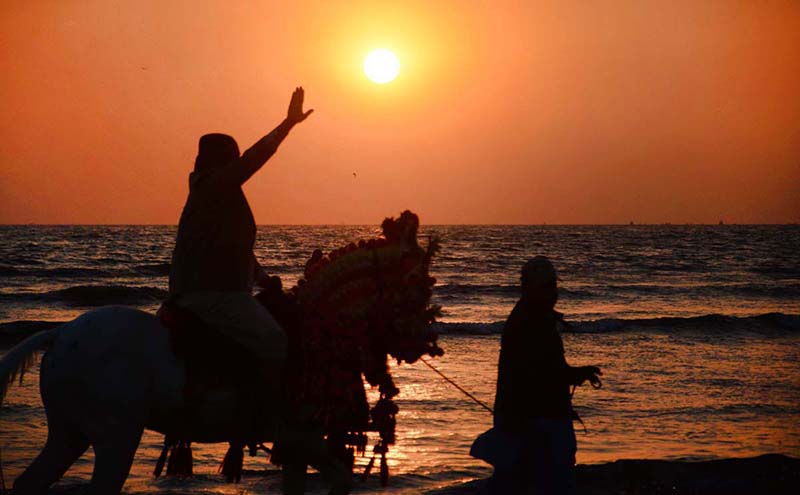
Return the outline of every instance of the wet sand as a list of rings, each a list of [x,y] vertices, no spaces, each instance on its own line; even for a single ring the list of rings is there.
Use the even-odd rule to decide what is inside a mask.
[[[774,454],[751,458],[729,459],[699,462],[648,460],[624,460],[598,465],[578,465],[577,470],[578,491],[583,495],[655,494],[698,495],[726,495],[795,494],[800,486],[800,459]],[[429,495],[456,495],[481,494],[485,480],[476,480],[459,486],[425,492]]]

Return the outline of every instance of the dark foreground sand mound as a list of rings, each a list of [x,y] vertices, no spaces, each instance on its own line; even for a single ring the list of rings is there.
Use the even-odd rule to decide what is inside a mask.
[[[581,465],[577,467],[578,490],[581,495],[629,495],[660,494],[691,495],[759,495],[793,494],[800,493],[800,459],[774,454],[751,458],[699,462],[642,460],[623,460],[601,465]],[[453,495],[480,494],[485,481],[479,480],[454,487],[427,492],[428,495]]]

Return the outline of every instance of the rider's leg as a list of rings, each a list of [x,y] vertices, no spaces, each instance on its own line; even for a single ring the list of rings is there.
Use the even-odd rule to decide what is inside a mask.
[[[283,382],[281,374],[287,356],[288,340],[285,332],[266,309],[251,294],[244,292],[201,292],[183,295],[176,301],[179,305],[194,312],[203,322],[212,326],[252,354],[256,361],[257,368],[252,370],[266,382],[265,387],[272,388],[280,386]]]
[[[50,485],[59,480],[70,466],[87,450],[89,443],[85,436],[76,428],[48,417],[48,438],[42,451],[34,461],[14,482],[13,493],[23,495],[37,495],[46,493]]]
[[[259,384],[248,389],[249,401],[252,401],[251,416],[240,420],[252,424],[251,430],[269,434],[280,426],[280,416],[284,414],[285,384],[284,370],[288,349],[288,340],[285,332],[261,303],[247,292],[199,292],[180,296],[176,303],[197,315],[200,320],[216,329],[222,335],[235,342],[247,353],[252,365],[250,379],[244,381]]]
[[[114,495],[120,492],[128,475],[143,432],[143,428],[132,427],[112,430],[98,438],[93,438],[92,443],[95,454],[95,463],[91,481],[91,493],[95,495]]]

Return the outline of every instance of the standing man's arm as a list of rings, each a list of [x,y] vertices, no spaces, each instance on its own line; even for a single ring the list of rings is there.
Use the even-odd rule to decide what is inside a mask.
[[[240,185],[247,181],[254,173],[258,171],[277,150],[279,145],[286,137],[291,129],[297,124],[303,121],[312,113],[313,109],[303,112],[304,89],[300,86],[293,92],[288,110],[286,119],[279,124],[275,129],[258,141],[241,155],[242,156],[219,171],[222,180],[227,180]]]
[[[547,358],[541,357],[542,360],[550,363],[546,366],[550,371],[547,373],[553,378],[569,385],[581,385],[588,380],[595,387],[600,385],[599,375],[603,375],[601,371],[597,366],[588,366],[574,367],[569,365],[566,360],[563,353],[563,347],[559,347],[558,352],[554,350],[549,353]]]

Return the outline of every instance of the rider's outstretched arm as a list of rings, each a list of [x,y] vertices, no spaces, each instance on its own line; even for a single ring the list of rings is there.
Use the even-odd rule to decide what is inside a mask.
[[[240,185],[247,181],[254,173],[258,171],[277,150],[279,145],[285,138],[293,127],[304,120],[312,113],[314,109],[303,112],[304,91],[302,87],[297,87],[292,95],[286,119],[268,134],[263,137],[242,154],[240,158],[226,167],[223,173],[231,180]]]

